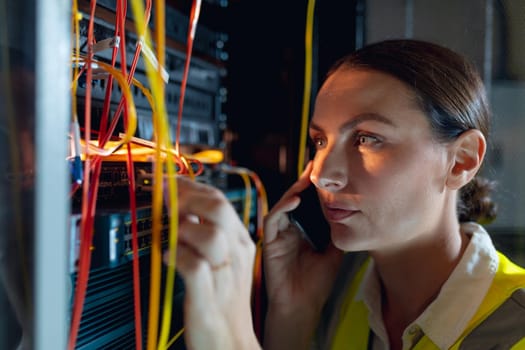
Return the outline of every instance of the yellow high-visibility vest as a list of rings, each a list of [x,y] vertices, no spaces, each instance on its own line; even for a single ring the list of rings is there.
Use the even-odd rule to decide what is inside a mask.
[[[477,311],[461,335],[449,350],[476,349],[480,347],[467,347],[466,344],[476,344],[476,336],[486,328],[494,325],[494,320],[487,322],[491,315],[505,319],[511,314],[515,316],[518,312],[519,321],[523,319],[524,323],[507,330],[502,335],[499,331],[497,337],[492,336],[489,340],[496,345],[507,344],[506,349],[515,350],[525,350],[525,297],[525,269],[513,263],[502,254],[498,252],[499,260],[498,270],[486,295]],[[344,298],[339,322],[336,328],[331,348],[333,350],[367,350],[370,330],[368,323],[368,310],[363,301],[355,301],[354,298],[368,265],[368,260],[357,273]],[[415,350],[440,350],[427,336],[423,336],[413,348]],[[518,292],[520,300],[516,304],[517,308],[510,305],[502,306],[515,296]],[[484,339],[483,348],[497,348],[488,345]]]

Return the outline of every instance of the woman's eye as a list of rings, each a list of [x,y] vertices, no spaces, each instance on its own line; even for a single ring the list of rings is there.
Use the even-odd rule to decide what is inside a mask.
[[[369,135],[361,134],[362,135],[357,135],[357,137],[356,144],[359,146],[371,146],[376,145],[380,142],[379,139],[373,136]]]
[[[316,137],[317,138],[312,138],[311,141],[315,147],[315,148],[319,148],[323,147],[326,143],[326,141],[324,139]]]

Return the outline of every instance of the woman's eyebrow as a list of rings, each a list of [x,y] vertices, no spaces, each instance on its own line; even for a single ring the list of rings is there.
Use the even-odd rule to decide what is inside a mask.
[[[344,124],[340,127],[340,131],[343,131],[355,128],[357,125],[366,121],[376,121],[396,128],[397,126],[393,121],[387,118],[382,115],[374,113],[363,113],[365,114],[360,114],[355,117],[351,120]],[[313,122],[311,122],[308,128],[319,131],[323,131],[323,128]]]

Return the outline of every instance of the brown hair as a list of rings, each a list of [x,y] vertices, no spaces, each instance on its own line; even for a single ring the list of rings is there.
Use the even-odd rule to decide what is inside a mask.
[[[449,142],[455,139],[466,130],[479,129],[488,140],[491,116],[484,86],[480,76],[473,64],[461,55],[447,48],[430,42],[408,39],[396,39],[383,41],[368,45],[340,59],[328,72],[328,76],[341,67],[372,69],[392,75],[408,85],[414,91],[418,103],[427,116],[434,136],[440,142]],[[490,198],[490,193],[494,186],[494,182],[482,179],[477,175],[475,179],[461,189],[457,207],[460,222],[473,221],[484,223],[492,221],[496,215],[496,205]]]

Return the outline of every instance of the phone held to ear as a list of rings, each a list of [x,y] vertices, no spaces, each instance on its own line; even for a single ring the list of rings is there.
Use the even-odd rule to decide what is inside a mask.
[[[323,214],[317,193],[314,185],[310,185],[307,189],[300,193],[301,202],[296,209],[288,213],[290,221],[293,224],[302,232],[303,236],[312,246],[317,251],[324,251],[330,242],[330,227]]]

